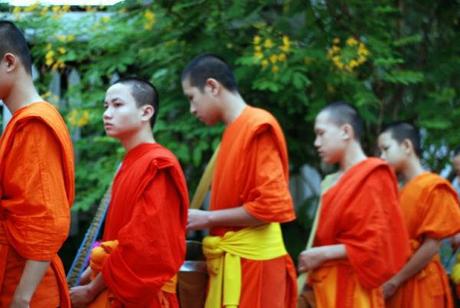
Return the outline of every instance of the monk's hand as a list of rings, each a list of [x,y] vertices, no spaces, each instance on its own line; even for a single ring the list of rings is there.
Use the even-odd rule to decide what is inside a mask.
[[[88,266],[82,274],[80,278],[79,284],[81,285],[85,285],[91,282],[91,276],[92,272],[91,267]]]
[[[72,305],[72,307],[86,307],[89,303],[93,301],[95,297],[95,295],[91,288],[91,284],[86,284],[86,285],[74,287],[70,289],[70,297]]]
[[[397,290],[399,288],[400,284],[396,278],[393,278],[384,283],[382,287],[383,291],[384,298],[386,299],[394,295],[394,294]]]
[[[305,272],[313,270],[322,264],[327,258],[325,249],[322,247],[316,247],[306,250],[305,250],[299,255],[298,262],[299,266],[298,268],[300,272]]]
[[[210,216],[210,215],[209,211],[198,210],[196,209],[189,209],[188,214],[187,230],[199,230],[206,229],[211,227]]]

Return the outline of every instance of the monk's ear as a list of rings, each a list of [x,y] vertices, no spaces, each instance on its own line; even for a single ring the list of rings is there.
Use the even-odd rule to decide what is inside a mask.
[[[401,144],[403,147],[404,151],[406,154],[410,154],[414,152],[413,146],[412,142],[408,139],[407,138],[403,140]]]
[[[342,124],[341,131],[341,138],[344,140],[349,140],[354,137],[353,130],[353,129],[351,125],[347,123],[343,125]]]
[[[150,121],[150,120],[153,116],[155,112],[154,107],[151,105],[146,105],[142,106],[142,116],[141,114],[142,120],[146,121]]]
[[[206,81],[205,88],[211,95],[216,96],[218,95],[221,90],[222,85],[215,79],[213,78],[208,78]]]
[[[5,72],[11,72],[16,69],[17,65],[19,64],[19,60],[18,59],[14,54],[10,53],[5,53],[5,54],[1,60],[1,64],[2,68]]]

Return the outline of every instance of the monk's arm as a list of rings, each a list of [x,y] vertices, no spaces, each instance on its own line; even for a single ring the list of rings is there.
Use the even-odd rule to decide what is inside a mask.
[[[15,291],[12,308],[13,306],[14,308],[17,303],[19,308],[21,305],[28,304],[30,301],[38,285],[41,281],[46,272],[50,265],[50,261],[43,261],[27,260],[22,274],[18,285]]]
[[[436,239],[430,238],[426,238],[421,245],[407,263],[403,267],[399,272],[383,285],[384,291],[384,296],[391,296],[401,284],[421,271],[432,259],[438,252],[440,247],[441,241]]]
[[[312,270],[316,268],[326,261],[339,259],[343,259],[347,257],[346,249],[344,244],[336,244],[334,245],[329,245],[311,248],[303,251],[299,256],[299,271],[304,272]]]
[[[70,289],[70,295],[72,306],[84,306],[93,301],[102,291],[106,289],[106,285],[104,281],[103,277],[100,272],[96,277],[96,278],[87,284],[80,286],[74,287]]]
[[[231,226],[240,227],[255,226],[260,225],[266,223],[256,218],[246,211],[245,207],[236,207],[238,208],[222,209],[224,210],[206,211],[200,210],[190,209],[188,213],[188,217],[187,230],[197,230],[204,229],[221,226]]]

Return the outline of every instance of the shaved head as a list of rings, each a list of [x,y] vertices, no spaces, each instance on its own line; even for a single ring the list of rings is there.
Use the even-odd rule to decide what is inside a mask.
[[[348,124],[352,127],[354,135],[355,140],[359,141],[361,137],[363,129],[363,122],[356,108],[349,104],[345,102],[339,101],[340,102],[335,102],[328,105],[321,110],[320,113],[327,113],[329,116],[331,121],[340,126]]]
[[[22,32],[12,22],[1,20],[0,23],[0,59],[4,57],[5,54],[10,53],[14,55],[19,59],[27,74],[31,75],[32,67],[32,62],[30,52],[25,38]]]
[[[411,143],[414,151],[416,155],[420,158],[422,153],[421,146],[421,139],[419,129],[415,125],[405,122],[400,121],[398,122],[394,122],[389,124],[385,126],[381,132],[381,134],[385,133],[389,133],[393,139],[394,139],[400,144],[405,140],[409,140]]]
[[[201,91],[205,88],[206,82],[210,77],[216,80],[228,90],[232,92],[237,92],[238,89],[235,77],[230,67],[223,59],[216,55],[210,54],[204,54],[199,56],[198,56],[191,61],[182,72],[182,81],[188,80],[192,87],[196,87]]]

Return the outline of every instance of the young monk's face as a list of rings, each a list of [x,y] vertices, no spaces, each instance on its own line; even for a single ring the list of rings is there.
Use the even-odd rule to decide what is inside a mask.
[[[328,164],[334,164],[339,162],[343,156],[345,151],[346,143],[345,133],[343,127],[337,124],[331,119],[327,111],[325,112],[321,112],[316,118],[314,128],[315,134],[316,136],[314,144],[322,161]]]
[[[221,117],[220,112],[217,105],[218,104],[212,94],[212,90],[206,85],[202,91],[197,87],[192,86],[188,78],[182,81],[182,86],[184,94],[188,99],[190,104],[190,112],[202,122],[208,125],[213,125],[220,121],[221,121]]]
[[[456,155],[452,160],[452,162],[455,172],[457,176],[460,176],[460,155]]]
[[[142,107],[138,107],[134,98],[131,94],[131,89],[129,85],[118,83],[112,86],[107,90],[104,105],[105,109],[103,116],[104,127],[107,135],[118,139],[122,139],[133,134],[143,127],[146,122],[144,108]]]
[[[388,162],[391,166],[395,168],[396,171],[399,171],[406,158],[406,152],[404,146],[397,141],[393,138],[390,132],[383,132],[378,138],[378,146],[381,153],[380,157],[384,160]]]

